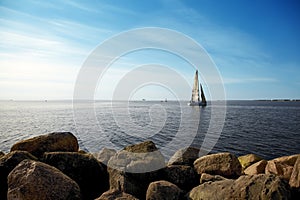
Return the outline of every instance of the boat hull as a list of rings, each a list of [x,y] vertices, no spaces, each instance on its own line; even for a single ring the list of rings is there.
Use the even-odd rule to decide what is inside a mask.
[[[191,106],[206,106],[206,103],[202,102],[189,102],[188,105]]]

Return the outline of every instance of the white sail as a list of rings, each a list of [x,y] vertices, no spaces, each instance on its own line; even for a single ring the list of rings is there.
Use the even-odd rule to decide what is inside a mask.
[[[194,81],[192,92],[192,95],[191,100],[189,104],[191,106],[206,106],[206,100],[203,90],[202,86],[200,83],[201,91],[201,100],[200,102],[199,87],[198,75],[198,71],[197,69],[195,74]]]

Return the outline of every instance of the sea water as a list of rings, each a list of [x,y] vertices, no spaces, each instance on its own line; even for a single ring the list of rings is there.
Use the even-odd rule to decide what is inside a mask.
[[[266,159],[270,159],[281,156],[300,153],[300,102],[292,101],[285,102],[263,101],[227,101],[225,105],[214,102],[203,108],[187,106],[187,102],[165,101],[122,101],[118,102],[102,101],[96,101],[91,105],[83,102],[78,106],[73,107],[72,101],[0,101],[0,150],[7,153],[13,144],[20,140],[51,132],[64,131],[72,132],[78,139],[81,149],[91,152],[98,152],[104,147],[113,148],[119,150],[128,145],[148,140],[154,141],[158,148],[162,150],[166,158],[170,157],[175,151],[184,146],[194,146],[199,148],[203,147],[203,142],[211,124],[218,123],[217,121],[212,121],[212,109],[218,116],[218,110],[227,112],[222,130],[214,132],[216,145],[212,141],[210,153],[225,152],[232,152],[238,156],[243,154],[254,153]]]

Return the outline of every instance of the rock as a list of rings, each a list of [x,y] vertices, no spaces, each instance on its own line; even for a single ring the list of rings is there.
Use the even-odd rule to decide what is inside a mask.
[[[248,154],[243,156],[238,157],[239,162],[240,162],[243,169],[245,169],[249,166],[263,159],[258,156],[254,154]]]
[[[107,191],[109,187],[108,176],[107,172],[100,162],[90,154],[84,154],[73,152],[52,152],[50,153],[45,153],[43,159],[44,162],[50,165],[55,167],[71,178],[76,181],[80,188],[83,199],[93,199],[100,196],[103,192]]]
[[[300,158],[300,154],[294,154],[296,155],[285,156],[273,159],[275,161],[278,163],[285,165],[292,166],[294,166],[295,163],[298,158],[299,156]]]
[[[203,183],[211,181],[212,182],[225,180],[227,179],[219,175],[212,175],[204,173],[202,173],[200,179],[200,184],[204,184]]]
[[[7,182],[7,177],[10,172],[22,161],[26,159],[37,160],[37,158],[25,151],[14,151],[5,155],[0,158],[0,199],[6,199],[7,195],[7,187],[8,189]]]
[[[146,192],[148,185],[152,182],[160,179],[162,175],[161,169],[165,166],[165,161],[163,156],[157,149],[154,143],[148,141],[136,145],[132,145],[119,152],[112,157],[111,158],[108,163],[109,180],[110,184],[110,189],[114,189],[123,191],[141,199],[145,199]]]
[[[157,200],[161,199],[166,200],[180,200],[182,192],[180,188],[179,188],[175,185],[169,182],[163,180],[161,181],[152,182],[149,186],[147,190],[146,196],[146,200]]]
[[[106,166],[110,158],[116,154],[116,150],[107,148],[103,148],[100,152],[94,155],[100,162],[106,164]]]
[[[172,183],[176,185],[183,190],[187,191],[187,192],[191,190],[194,187],[198,185],[199,185],[199,176],[196,172],[193,167],[184,165],[170,165],[163,169],[163,179]]]
[[[259,161],[251,165],[244,170],[244,173],[248,175],[252,175],[265,173],[265,168],[267,164],[267,161],[266,160],[263,160]]]
[[[293,170],[293,166],[288,166],[290,165],[280,163],[274,160],[270,160],[272,161],[268,161],[266,166],[265,169],[265,174],[274,174],[278,176],[287,180],[289,180]]]
[[[0,158],[6,154],[1,151],[0,152]]]
[[[296,162],[295,162],[291,176],[289,182],[290,186],[294,188],[300,189],[300,158],[299,156]]]
[[[217,153],[219,154],[215,154],[207,155],[197,159],[194,163],[194,166],[198,174],[207,173],[213,175],[220,175],[228,178],[232,178],[240,176],[242,173],[242,168],[239,161],[236,157],[236,156],[230,153]]]
[[[199,151],[201,151],[197,148],[191,147],[187,147],[189,148],[184,148],[177,151],[170,159],[168,163],[168,165],[188,165],[193,167],[193,164],[196,159],[199,158]]]
[[[8,190],[7,199],[10,200],[14,199],[31,200],[47,200],[51,199],[62,200],[73,200],[80,199],[80,190],[78,185],[72,179],[65,175],[57,169],[53,167],[43,163],[35,161],[29,160],[24,160],[15,168],[11,172],[8,177]]]
[[[68,152],[77,152],[79,147],[78,146],[78,142],[76,138],[72,133],[68,132],[55,132],[45,135],[43,135],[24,140],[18,142],[12,146],[11,151],[18,150],[28,151],[30,153],[37,157],[41,157],[42,156],[44,152],[57,152],[61,151]]]
[[[110,190],[104,193],[98,198],[95,200],[138,200],[138,199],[131,195],[118,190]]]
[[[207,199],[211,200],[232,199],[246,200],[251,199],[279,199],[283,200],[291,198],[291,192],[289,186],[285,181],[280,178],[276,176],[272,175],[258,174],[260,175],[245,175],[240,177],[236,180],[231,180],[229,179],[221,181],[213,182],[207,182],[198,186],[194,188],[187,194],[187,198],[191,200]]]

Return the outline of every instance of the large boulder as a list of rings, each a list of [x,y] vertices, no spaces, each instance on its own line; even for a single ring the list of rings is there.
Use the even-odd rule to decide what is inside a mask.
[[[186,165],[193,166],[194,161],[198,158],[199,158],[199,149],[194,147],[189,147],[178,150],[169,160],[168,165]]]
[[[219,175],[212,175],[204,173],[202,173],[200,179],[200,184],[202,184],[206,182],[212,182],[225,180],[227,179]]]
[[[284,180],[274,175],[270,175],[261,174],[257,175],[252,176],[246,175],[240,177],[236,180],[231,180],[229,179],[221,181],[211,182],[207,182],[198,186],[194,188],[188,193],[187,198],[191,200],[197,200],[201,199],[218,200],[225,199],[223,200],[236,199],[242,200],[255,199],[277,199],[286,200],[291,199],[291,193],[289,185]]]
[[[102,195],[96,199],[97,200],[138,200],[138,199],[131,195],[118,190],[110,190],[105,192]]]
[[[296,162],[295,162],[291,176],[289,182],[290,186],[294,188],[300,189],[300,158],[299,156]]]
[[[80,188],[83,199],[93,199],[100,196],[103,192],[107,191],[109,187],[108,176],[107,172],[100,162],[90,154],[84,154],[73,152],[52,152],[50,153],[45,153],[43,159],[44,162],[50,165],[55,167],[71,178],[76,181]]]
[[[191,190],[194,187],[198,185],[199,185],[199,176],[196,172],[193,167],[185,165],[170,165],[163,169],[163,179],[172,183],[176,185],[183,190],[184,190],[187,192]]]
[[[183,198],[181,198],[182,192],[180,188],[179,188],[175,185],[169,182],[163,180],[161,181],[152,182],[149,186],[147,190],[146,196],[146,200],[157,200],[161,199],[166,200],[179,200]]]
[[[79,187],[77,183],[57,169],[53,167],[43,163],[35,161],[29,160],[24,160],[15,168],[11,172],[8,177],[8,188],[7,199],[10,200],[20,199],[25,200],[47,200],[51,199],[62,200],[75,200],[80,199],[80,191]]]
[[[230,153],[217,153],[219,154],[215,154],[207,155],[197,159],[194,163],[195,170],[196,170],[198,174],[207,173],[213,175],[220,175],[225,177],[232,178],[240,176],[242,173],[242,168],[239,161],[235,155]]]
[[[248,175],[262,174],[265,173],[265,168],[267,164],[267,161],[266,160],[263,160],[259,161],[251,165],[244,170],[244,173]]]
[[[108,161],[110,160],[110,158],[116,154],[116,150],[107,148],[103,148],[99,153],[95,153],[94,156],[102,163],[106,165],[107,165]]]
[[[37,160],[37,158],[25,151],[14,151],[5,155],[0,158],[0,199],[6,199],[7,195],[7,187],[8,189],[7,182],[7,177],[10,172],[22,161],[26,159]]]
[[[68,132],[56,132],[45,135],[43,135],[24,140],[18,142],[12,146],[11,151],[20,150],[27,151],[37,157],[41,157],[42,156],[44,152],[56,152],[60,151],[69,152],[77,152],[79,147],[77,139],[72,133]]]
[[[122,192],[128,193],[141,199],[145,199],[146,192],[148,185],[152,182],[160,179],[161,175],[161,170],[165,165],[165,161],[163,155],[159,152],[154,143],[150,141],[147,141],[142,143],[126,147],[122,150],[113,156],[111,158],[108,163],[109,180],[110,184],[110,189],[114,189],[124,191]]]
[[[261,160],[262,160],[262,158],[254,154],[246,154],[248,155],[239,156],[238,159],[241,164],[242,168],[245,169],[249,166]]]

